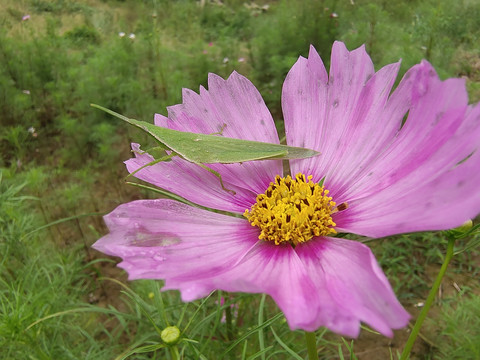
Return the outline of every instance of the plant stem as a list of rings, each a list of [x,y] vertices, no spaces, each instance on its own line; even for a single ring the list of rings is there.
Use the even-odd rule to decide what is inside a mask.
[[[305,332],[305,337],[308,354],[308,359],[311,360],[317,360],[319,359],[316,345],[316,337],[315,332]]]
[[[431,289],[423,307],[418,317],[410,335],[400,358],[400,360],[407,360],[409,357],[412,348],[418,335],[422,325],[434,300],[450,261],[453,256],[454,246],[455,240],[452,236],[448,241],[447,249],[444,261],[435,281]]]
[[[171,347],[170,346],[170,351],[172,360],[179,360],[180,358],[180,354],[179,354],[177,346],[176,345]]]
[[[264,322],[264,307],[266,296],[265,294],[262,294],[259,306],[258,317],[258,322],[259,326],[263,324]],[[264,332],[262,327],[259,327],[258,334],[259,348],[261,352],[265,349]],[[263,351],[261,354],[261,359],[264,360],[266,359],[265,354]]]
[[[226,334],[228,342],[229,341],[233,340],[232,320],[232,318],[231,307],[229,306],[227,306],[225,310]]]

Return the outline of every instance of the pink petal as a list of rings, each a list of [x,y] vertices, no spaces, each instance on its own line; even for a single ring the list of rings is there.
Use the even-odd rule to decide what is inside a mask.
[[[358,336],[360,321],[338,307],[327,288],[321,263],[317,262],[315,268],[310,269],[302,251],[293,249],[290,245],[276,246],[265,242],[261,242],[247,254],[242,257],[242,261],[235,267],[215,279],[211,279],[214,287],[234,292],[267,293],[272,297],[285,315],[291,329],[302,329],[308,331],[314,331],[324,325],[334,331],[350,336]]]
[[[305,264],[312,281],[317,288],[317,292],[326,291],[331,297],[334,304],[330,318],[331,324],[320,323],[319,325],[327,326],[334,331],[354,337],[358,335],[359,327],[352,322],[364,322],[384,335],[393,337],[392,329],[401,328],[408,324],[410,316],[403,308],[396,298],[391,287],[369,248],[359,242],[336,238],[326,238],[321,241],[309,241],[306,246],[298,247],[298,254]],[[352,323],[346,322],[344,318],[351,319]]]
[[[202,259],[198,261],[184,253],[189,253],[189,249],[172,250],[171,261],[165,264],[169,269],[165,289],[177,289],[181,291],[183,301],[198,299],[216,288],[232,292],[265,293],[270,295],[284,313],[291,329],[301,329],[313,332],[322,325],[338,333],[353,337],[358,336],[362,320],[386,336],[392,336],[392,330],[407,325],[409,316],[398,302],[388,282],[378,266],[368,247],[353,241],[330,239],[321,239],[298,247],[294,250],[290,245],[276,246],[262,241],[250,248],[243,248],[238,254],[236,261],[232,261],[229,255],[209,253],[205,255],[203,248],[195,248],[194,253]],[[254,243],[256,233],[247,234],[246,228],[245,236],[249,244]],[[230,267],[224,267],[225,259],[230,262]]]
[[[328,77],[323,62],[313,47],[311,47],[308,60],[301,56],[288,74],[284,83],[282,93],[282,105],[285,122],[285,127],[286,137],[288,145],[311,148],[320,151],[322,138],[328,125],[326,121],[327,105],[328,100],[327,87]],[[295,161],[290,161],[292,175],[301,172],[313,173],[324,159],[323,153],[318,157]]]
[[[450,140],[462,123],[467,107],[467,98],[463,79],[451,79],[441,83],[430,64],[424,62],[409,74],[414,77],[415,86],[410,91],[412,99],[409,114],[404,126],[397,133],[385,149],[378,153],[376,161],[369,166],[369,174],[359,181],[360,189],[350,187],[349,193],[354,193],[350,198],[364,197],[372,193],[376,193],[390,186],[408,175],[408,179],[412,185],[418,183],[418,179],[410,177],[410,173],[417,169],[421,171],[423,177],[433,175],[442,170],[449,168],[468,155],[475,148],[469,143],[469,150],[465,153],[455,151],[451,155],[447,154],[447,159],[439,161],[432,161],[432,155],[442,151],[442,147]],[[427,164],[431,166],[423,166]]]
[[[440,81],[431,65],[425,61],[409,70],[394,92],[390,94],[399,64],[388,65],[373,75],[370,59],[362,47],[349,53],[341,42],[333,46],[329,80],[318,55],[312,47],[308,59],[300,58],[289,73],[284,85],[282,100],[286,123],[287,141],[290,145],[301,146],[305,143],[322,153],[319,157],[291,162],[291,171],[313,174],[317,180],[325,177],[325,185],[337,203],[348,202],[348,210],[333,216],[339,230],[370,236],[382,236],[402,232],[443,229],[457,226],[480,213],[480,204],[471,199],[476,199],[474,184],[478,176],[474,168],[480,168],[478,163],[456,167],[457,164],[478,149],[479,129],[479,108],[467,107],[468,100],[463,79]],[[444,176],[452,177],[450,181],[445,181]],[[459,210],[452,215],[452,207]],[[409,114],[403,126],[404,116]],[[446,188],[451,181],[453,187]]]
[[[258,240],[258,230],[243,219],[210,212],[168,200],[137,201],[122,205],[104,218],[111,232],[93,244],[98,251],[124,258],[120,264],[129,274],[130,279],[148,278],[165,280],[164,290],[177,289],[181,291],[183,301],[189,301],[200,298],[217,289],[235,292],[264,293],[271,295],[285,315],[291,328],[312,331],[323,325],[336,332],[353,337],[358,335],[361,320],[387,336],[392,336],[391,330],[405,325],[409,317],[397,301],[386,279],[368,248],[360,243],[340,239],[320,238],[292,249],[291,245],[277,246]]]
[[[429,63],[422,63],[424,73],[428,73],[428,77],[419,72],[416,83],[426,90],[415,92],[409,116],[404,126],[390,146],[372,167],[367,177],[360,182],[358,187],[351,186],[350,216],[339,223],[342,229],[369,236],[383,236],[403,232],[447,229],[458,226],[467,220],[476,216],[480,211],[479,193],[478,191],[480,160],[476,153],[480,136],[480,105],[473,107],[467,107],[467,98],[463,81],[458,79],[452,79],[442,82],[437,77]],[[475,154],[462,164],[456,165],[473,153]]]
[[[324,326],[338,333],[352,337],[358,336],[362,319],[386,336],[392,336],[391,328],[403,327],[408,321],[409,316],[398,303],[388,283],[376,264],[367,247],[362,248],[365,255],[355,249],[359,243],[345,241],[352,244],[353,250],[346,247],[337,249],[333,246],[324,249],[321,245],[300,246],[295,250],[290,246],[277,246],[263,242],[259,243],[249,251],[240,255],[238,261],[229,269],[221,271],[213,264],[215,276],[209,277],[199,276],[197,267],[186,265],[192,263],[189,257],[182,267],[175,267],[175,274],[172,279],[167,278],[165,289],[179,289],[182,293],[182,299],[187,301],[202,297],[211,290],[218,289],[233,292],[266,293],[271,296],[285,315],[291,329],[302,329],[308,331],[316,331],[320,326]],[[358,264],[348,266],[347,274],[353,278],[340,275],[337,279],[333,273],[336,266],[343,272],[349,257],[358,258]],[[333,269],[327,269],[335,263],[337,256],[340,261]],[[177,261],[181,261],[183,255],[179,252]],[[200,274],[208,273],[200,267]],[[357,283],[370,288],[359,288]]]
[[[348,53],[343,43],[335,42],[332,52],[330,78],[328,79],[323,65],[315,50],[311,48],[308,60],[301,57],[288,74],[284,84],[282,99],[288,145],[301,146],[307,138],[308,145],[322,153],[319,157],[303,160],[293,161],[291,165],[293,173],[302,172],[316,175],[319,179],[325,177],[332,195],[336,195],[338,201],[343,201],[339,196],[344,188],[364,170],[384,145],[390,140],[400,123],[404,113],[398,114],[396,121],[389,116],[389,123],[382,117],[389,94],[398,70],[399,64],[388,65],[375,74],[371,61],[363,47]],[[407,107],[398,106],[405,112]]]
[[[134,176],[147,182],[169,191],[197,204],[207,207],[222,210],[242,213],[254,203],[257,193],[251,191],[237,186],[229,182],[222,176],[225,187],[229,190],[235,191],[235,195],[228,191],[222,189],[219,178],[210,172],[197,165],[175,157],[169,162],[161,162],[138,171]],[[130,173],[153,161],[153,157],[146,153],[142,153],[138,144],[131,144],[135,157],[125,161],[127,169]]]
[[[157,200],[140,200],[121,205],[104,218],[110,233],[97,241],[92,247],[107,254],[120,257],[125,260],[118,265],[128,271],[130,279],[148,278],[157,279],[167,279],[171,277],[181,275],[184,267],[196,269],[194,275],[199,278],[205,276],[204,271],[209,276],[215,275],[214,270],[229,267],[238,260],[238,254],[246,251],[258,241],[258,236],[254,236],[245,238],[245,232],[258,233],[257,229],[252,227],[246,220],[199,209],[175,201],[164,199]],[[207,295],[213,288],[195,296],[200,297]]]
[[[201,86],[199,94],[187,89],[183,89],[183,103],[168,108],[169,125],[179,130],[200,133],[214,133],[223,129],[223,135],[227,137],[266,142],[278,143],[278,138],[273,120],[259,92],[248,79],[237,73],[233,72],[226,81],[215,74],[209,74],[208,83],[208,91]]]
[[[375,206],[367,202],[361,206],[348,218],[343,220],[342,227],[346,231],[354,231],[359,234],[376,237],[380,237],[400,233],[419,231],[450,229],[461,225],[469,219],[475,218],[480,211],[480,193],[477,188],[480,181],[480,152],[476,151],[468,160],[432,179],[426,178],[424,183],[420,184],[402,197],[398,197],[391,202],[392,198],[386,190],[371,201],[376,201]],[[381,200],[382,196],[385,200],[382,204]]]
[[[259,92],[249,80],[234,71],[226,81],[215,74],[209,74],[208,83],[208,91],[201,87],[199,94],[187,89],[183,89],[183,103],[168,108],[168,118],[157,114],[155,118],[155,124],[177,130],[209,134],[215,133],[222,130],[222,136],[247,140],[275,143],[279,143],[277,132],[272,117]],[[240,164],[212,164],[211,167],[222,174],[223,180],[231,184],[259,193],[264,191],[277,174],[283,174],[282,161],[261,161],[247,162]]]

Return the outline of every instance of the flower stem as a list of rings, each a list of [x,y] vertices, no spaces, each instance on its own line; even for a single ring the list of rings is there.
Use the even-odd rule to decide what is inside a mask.
[[[305,332],[305,337],[308,354],[308,359],[311,360],[317,360],[319,359],[316,345],[316,337],[315,332]]]
[[[170,349],[171,356],[172,360],[179,360],[180,358],[180,356],[177,346],[171,346]]]
[[[411,350],[420,331],[422,325],[434,300],[443,278],[447,269],[449,263],[453,256],[455,239],[453,237],[448,240],[447,250],[444,261],[435,281],[431,289],[423,307],[418,317],[410,335],[400,358],[400,360],[408,360]]]

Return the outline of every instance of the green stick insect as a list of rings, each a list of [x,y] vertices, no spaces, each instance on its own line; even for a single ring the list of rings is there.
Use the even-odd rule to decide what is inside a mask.
[[[223,190],[236,194],[235,192],[225,188],[221,175],[217,172],[203,164],[216,163],[220,163],[224,164],[233,163],[239,163],[249,161],[283,159],[300,159],[307,158],[319,155],[319,152],[309,149],[276,144],[231,138],[210,134],[211,135],[179,131],[161,127],[146,122],[128,118],[120,114],[96,104],[91,104],[92,107],[99,109],[143,130],[153,137],[159,144],[159,148],[172,152],[141,167],[129,175],[132,175],[146,167],[163,161],[167,161],[176,156],[195,164],[203,168],[218,177]]]

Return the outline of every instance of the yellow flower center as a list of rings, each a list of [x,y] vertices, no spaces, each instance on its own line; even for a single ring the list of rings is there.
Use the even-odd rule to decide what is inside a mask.
[[[316,236],[326,236],[336,234],[335,225],[331,216],[334,212],[346,209],[346,202],[337,208],[335,203],[328,195],[329,191],[317,183],[313,183],[311,175],[306,178],[304,174],[298,173],[293,180],[290,175],[283,178],[277,175],[275,179],[275,183],[271,182],[265,193],[257,196],[255,204],[243,214],[253,226],[258,226],[261,230],[259,238],[268,241],[274,241],[276,245],[287,242],[294,246],[307,241]]]

